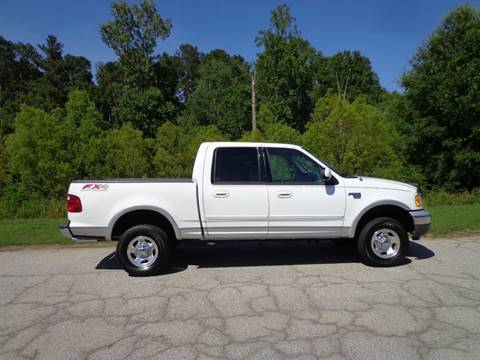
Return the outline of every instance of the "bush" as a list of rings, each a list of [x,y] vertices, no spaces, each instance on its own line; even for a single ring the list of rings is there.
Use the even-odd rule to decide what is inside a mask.
[[[68,153],[68,142],[62,125],[60,112],[47,113],[42,110],[23,105],[15,120],[15,132],[7,136],[6,149],[9,158],[8,169],[11,183],[18,183],[22,187],[28,190],[28,194],[36,195],[47,198],[60,198],[65,194],[68,184],[74,175],[68,159],[73,155]]]
[[[257,118],[258,130],[245,132],[240,141],[247,142],[260,142],[283,143],[299,144],[301,140],[301,135],[298,131],[284,123],[277,121],[274,117],[273,113],[267,105],[261,103]]]
[[[360,98],[351,103],[334,95],[328,95],[318,101],[311,121],[307,125],[307,130],[303,135],[303,144],[308,150],[317,155],[323,160],[342,171],[352,174],[397,179],[397,180],[423,182],[422,178],[416,169],[406,165],[402,158],[399,146],[403,140],[393,124],[379,111]]]
[[[222,135],[217,127],[213,125],[203,126],[198,126],[192,129],[187,130],[180,126],[167,122],[160,127],[157,133],[157,137],[154,145],[155,153],[153,160],[153,166],[155,170],[155,176],[162,177],[190,177],[192,173],[192,168],[198,148],[202,142],[217,141],[224,141],[225,137]]]
[[[3,142],[3,139],[0,138],[0,194],[2,193],[2,189],[5,183],[7,176],[7,167],[8,161],[5,146]]]
[[[176,118],[178,111],[178,105],[165,98],[161,90],[157,88],[152,87],[145,90],[133,89],[128,89],[119,100],[117,105],[112,110],[112,116],[115,123],[119,126],[127,122],[133,124],[136,128],[141,130],[147,137],[154,137],[159,126],[167,121]]]
[[[265,135],[261,131],[257,129],[256,131],[249,131],[245,132],[241,138],[237,141],[244,142],[262,142],[266,141]]]
[[[425,193],[425,202],[427,206],[448,205],[464,205],[469,204],[480,203],[480,188],[477,188],[470,192],[454,193],[450,193],[443,190],[432,191]]]
[[[147,142],[143,140],[143,135],[141,131],[136,129],[129,123],[125,123],[120,129],[115,129],[107,131],[100,137],[94,139],[90,150],[88,154],[88,163],[92,165],[88,170],[89,178],[109,178],[124,177],[128,178],[143,177],[147,176],[148,162],[148,153]]]
[[[98,160],[98,156],[92,156],[91,152],[95,145],[96,139],[104,136],[100,127],[102,116],[97,110],[94,103],[90,98],[86,91],[73,90],[69,95],[65,108],[66,112],[63,124],[65,137],[67,137],[68,161],[73,173],[74,178],[84,178],[89,177],[91,169],[94,167]]]
[[[66,217],[66,199],[47,199],[36,196],[30,196],[30,198],[26,198],[14,192],[10,192],[0,196],[0,219],[25,218],[57,218]]]

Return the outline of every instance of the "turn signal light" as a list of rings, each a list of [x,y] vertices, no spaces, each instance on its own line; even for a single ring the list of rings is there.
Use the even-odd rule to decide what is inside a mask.
[[[416,207],[421,207],[422,205],[422,199],[420,195],[418,193],[415,197],[415,203]]]
[[[70,212],[74,213],[75,212],[81,212],[82,210],[82,204],[80,199],[78,196],[70,194],[68,194],[67,199],[67,211]]]

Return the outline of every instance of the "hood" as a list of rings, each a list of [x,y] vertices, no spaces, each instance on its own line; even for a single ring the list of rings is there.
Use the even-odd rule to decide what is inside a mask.
[[[386,189],[403,191],[412,192],[417,192],[417,187],[413,185],[401,182],[390,180],[377,178],[367,177],[360,177],[354,178],[344,178],[346,188],[347,187],[367,188]]]

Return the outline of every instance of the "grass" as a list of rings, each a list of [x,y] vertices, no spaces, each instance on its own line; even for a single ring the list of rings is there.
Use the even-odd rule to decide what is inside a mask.
[[[56,244],[72,244],[72,242],[63,236],[58,229],[58,225],[66,221],[61,218],[55,219],[22,219],[0,220],[0,247],[5,246]],[[480,231],[480,203],[473,204],[429,206],[427,209],[432,213],[433,219],[430,235],[437,236],[441,236],[450,235],[456,233],[466,233]]]
[[[426,208],[432,213],[432,225],[429,233],[434,236],[445,235],[450,235],[454,233],[468,233],[480,231],[480,203],[474,203],[476,204],[454,205],[447,205],[431,206]]]
[[[66,222],[65,219],[58,218],[56,219],[22,219],[0,220],[0,247],[14,245],[31,245],[54,244],[72,244],[72,241],[64,237],[60,232],[58,226],[61,224]]]

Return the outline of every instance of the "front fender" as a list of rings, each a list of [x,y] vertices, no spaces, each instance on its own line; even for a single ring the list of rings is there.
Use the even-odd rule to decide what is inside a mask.
[[[409,207],[405,204],[399,201],[395,200],[380,200],[372,203],[363,208],[356,216],[349,227],[346,228],[347,232],[348,233],[344,234],[344,235],[352,239],[355,235],[358,224],[363,216],[372,209],[376,207],[388,205],[391,206],[395,206],[400,208],[406,211],[410,211]]]

